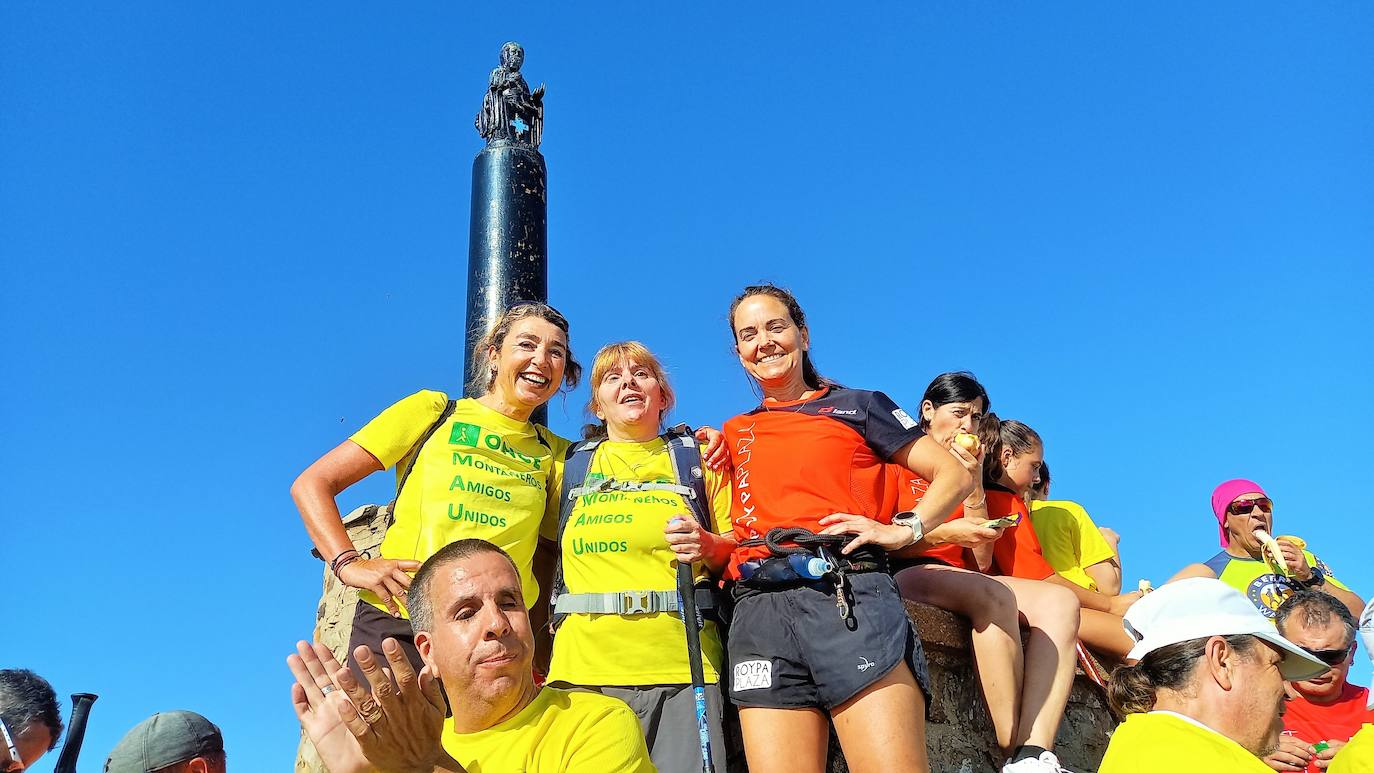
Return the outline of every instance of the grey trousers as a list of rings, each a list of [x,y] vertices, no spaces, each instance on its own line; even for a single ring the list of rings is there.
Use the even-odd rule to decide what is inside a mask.
[[[553,686],[591,691],[620,699],[630,706],[639,719],[652,761],[661,773],[701,773],[703,765],[693,689],[690,685],[664,685],[625,687],[569,685],[559,682]],[[726,754],[722,726],[722,696],[718,683],[705,686],[706,706],[706,719],[711,738],[711,753],[716,770],[725,771]]]

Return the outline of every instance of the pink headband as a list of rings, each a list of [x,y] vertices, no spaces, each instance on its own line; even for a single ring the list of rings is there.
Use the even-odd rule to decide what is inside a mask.
[[[1227,507],[1240,496],[1248,494],[1257,494],[1268,496],[1259,485],[1251,481],[1243,479],[1233,479],[1225,482],[1216,487],[1211,497],[1212,508],[1219,525],[1221,547],[1229,547],[1229,539],[1226,532]]]

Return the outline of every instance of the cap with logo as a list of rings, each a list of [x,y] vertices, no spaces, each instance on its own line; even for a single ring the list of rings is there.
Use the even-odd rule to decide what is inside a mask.
[[[1328,670],[1328,666],[1279,634],[1272,623],[1242,594],[1219,580],[1211,578],[1190,578],[1164,585],[1133,604],[1124,615],[1123,627],[1136,643],[1126,657],[1137,660],[1162,647],[1201,638],[1242,634],[1254,635],[1282,650],[1284,657],[1280,665],[1280,672],[1285,680],[1303,680],[1313,678]]]
[[[147,773],[200,756],[223,753],[223,741],[220,729],[204,717],[194,712],[178,710],[157,713],[140,723],[127,733],[110,753],[104,768],[105,773]]]

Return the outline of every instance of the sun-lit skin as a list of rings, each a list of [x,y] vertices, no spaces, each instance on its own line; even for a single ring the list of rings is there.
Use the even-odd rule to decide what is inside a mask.
[[[600,383],[593,386],[596,402],[595,416],[607,423],[608,438],[613,441],[647,442],[658,436],[663,414],[667,407],[663,391],[652,370],[636,362],[622,361],[606,372]]]
[[[414,639],[422,660],[436,672],[452,705],[465,707],[455,714],[455,731],[462,733],[490,727],[514,716],[531,701],[537,691],[532,676],[533,638],[518,576],[511,562],[497,553],[479,553],[443,566],[431,581],[430,598],[434,613],[433,631],[418,631]]]
[[[1241,515],[1231,515],[1228,509],[1226,525],[1230,541],[1227,553],[1239,557],[1253,557],[1261,555],[1261,544],[1252,533],[1261,528],[1272,535],[1273,512],[1256,507],[1250,509],[1248,513]],[[1238,496],[1233,502],[1248,502],[1265,497],[1262,493],[1249,493]]]
[[[803,398],[809,390],[803,379],[802,356],[809,347],[809,333],[796,325],[782,302],[770,296],[754,295],[745,299],[736,307],[732,322],[735,333],[736,351],[742,366],[759,384],[767,398],[781,402],[793,401]]]
[[[1004,446],[1002,450],[1003,482],[1017,494],[1024,497],[1034,484],[1039,481],[1040,468],[1043,463],[1043,446],[1037,443],[1029,450],[1020,454],[1014,454],[1011,448]]]
[[[23,767],[14,767],[15,770],[21,770],[31,767],[48,751],[54,740],[48,727],[41,722],[33,721],[20,728],[9,728],[18,750]],[[7,766],[13,764],[5,745],[0,740],[0,758]],[[9,771],[10,767],[5,767],[0,769]]]
[[[535,409],[543,405],[556,393],[562,382],[567,361],[567,337],[559,327],[539,317],[527,317],[515,321],[499,347],[489,347],[488,352],[488,365],[496,374],[491,388],[478,399],[484,405],[516,420],[526,421]]]
[[[922,416],[928,426],[927,433],[940,444],[947,447],[953,446],[955,436],[961,433],[976,434],[976,429],[985,411],[984,400],[980,397],[971,402],[953,402],[944,404],[936,408],[930,400],[923,401],[921,406]]]
[[[1326,625],[1307,625],[1300,612],[1289,618],[1281,632],[1287,639],[1300,646],[1314,651],[1347,649],[1346,658],[1323,674],[1312,679],[1290,683],[1292,690],[1314,704],[1327,705],[1337,700],[1345,684],[1352,661],[1353,651],[1346,626],[1337,618],[1331,617]]]
[[[1247,655],[1231,648],[1221,636],[1214,636],[1208,640],[1204,654],[1197,662],[1190,678],[1179,689],[1161,688],[1156,693],[1155,711],[1172,711],[1194,719],[1230,738],[1257,756],[1262,757],[1277,749],[1283,726],[1281,717],[1285,703],[1284,683],[1279,668],[1282,656],[1277,648],[1257,639]]]
[[[1283,729],[1282,715],[1286,706],[1286,694],[1279,666],[1283,656],[1277,649],[1266,643],[1261,642],[1255,657],[1247,661],[1242,660],[1237,669],[1243,676],[1237,679],[1246,697],[1246,707],[1239,712],[1239,718],[1245,730],[1243,738],[1236,739],[1258,756],[1264,756],[1277,749]]]

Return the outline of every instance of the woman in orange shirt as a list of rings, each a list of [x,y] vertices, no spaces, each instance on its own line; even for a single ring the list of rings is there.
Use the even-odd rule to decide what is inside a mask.
[[[977,433],[990,402],[986,391],[970,373],[941,373],[926,389],[921,406],[921,427],[966,467],[978,483],[957,511],[925,537],[913,565],[896,575],[903,597],[953,611],[969,619],[978,675],[1000,750],[1007,760],[1004,771],[1053,771],[1059,766],[1051,750],[1073,681],[1074,641],[1078,625],[1078,603],[1069,591],[1013,576],[990,576],[980,573],[975,553],[982,556],[984,571],[999,561],[1029,574],[1038,554],[1025,546],[1020,524],[1000,528],[997,541],[971,550],[947,541],[963,530],[987,522],[990,509],[1001,512],[1012,506],[1001,493],[984,491],[982,463],[988,445],[980,444],[970,450],[955,441],[957,435]],[[908,474],[899,507],[909,510],[924,492],[925,482]],[[1022,621],[1034,632],[1023,650],[1019,632]]]
[[[1123,628],[1122,618],[1126,610],[1142,596],[1140,591],[1114,596],[1102,594],[1080,586],[1056,573],[1044,559],[1030,521],[1025,499],[1039,478],[1044,449],[1040,436],[1026,424],[1015,420],[999,421],[994,414],[987,414],[983,431],[988,443],[987,458],[984,468],[984,487],[988,494],[989,518],[1014,517],[1020,521],[1009,536],[1018,541],[1017,560],[1007,563],[996,561],[998,571],[1009,576],[1040,580],[1069,589],[1078,599],[1081,609],[1078,637],[1093,650],[1122,662],[1134,644]]]

